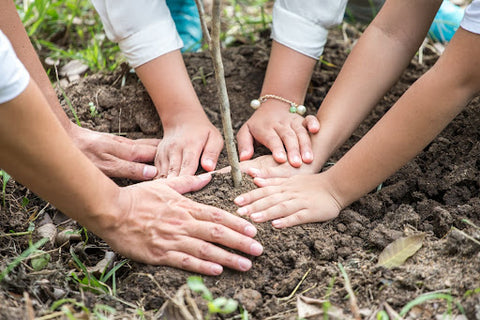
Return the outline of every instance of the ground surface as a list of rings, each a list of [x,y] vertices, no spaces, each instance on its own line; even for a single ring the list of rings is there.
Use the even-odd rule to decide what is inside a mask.
[[[387,303],[398,312],[408,302],[424,293],[441,290],[450,294],[463,305],[469,319],[480,319],[480,295],[466,292],[480,287],[480,246],[450,228],[454,226],[475,238],[480,239],[480,230],[461,221],[467,219],[480,226],[479,172],[480,132],[479,102],[477,98],[417,157],[384,183],[380,191],[371,193],[345,210],[332,222],[294,227],[286,230],[276,230],[267,223],[258,225],[258,239],[266,247],[263,255],[255,259],[251,272],[243,273],[226,270],[220,277],[204,277],[205,282],[215,296],[233,297],[241,302],[248,311],[251,319],[297,319],[296,298],[286,299],[300,282],[297,293],[317,299],[327,298],[334,305],[343,309],[346,317],[351,314],[344,282],[338,267],[339,262],[345,267],[360,308],[373,313]],[[65,89],[84,125],[101,131],[126,133],[130,137],[161,136],[161,127],[150,100],[135,75],[127,72],[124,80],[120,73],[113,75],[93,75]],[[25,262],[16,267],[0,285],[0,319],[23,319],[30,305],[38,317],[47,314],[52,303],[60,298],[74,298],[92,309],[95,303],[109,304],[122,313],[128,313],[131,307],[108,296],[79,292],[78,285],[67,275],[75,269],[68,246],[47,245],[45,250],[51,250],[52,260],[44,270],[34,272]],[[117,272],[117,296],[124,301],[144,309],[148,317],[183,285],[190,273],[166,267],[155,267],[129,262]],[[230,49],[224,53],[225,71],[231,103],[234,128],[238,130],[253,111],[247,106],[250,100],[258,96],[268,58],[268,44],[260,44],[254,47],[242,47]],[[338,32],[334,32],[327,45],[324,59],[335,66],[320,65],[315,71],[306,104],[310,114],[314,113],[331,85],[350,48]],[[27,231],[29,215],[39,212],[44,204],[21,186],[10,181],[7,187],[7,206],[0,209],[0,232],[5,233]],[[348,142],[330,160],[335,161],[376,122],[409,86],[435,62],[437,56],[426,49],[423,64],[414,59],[399,82],[386,96]],[[220,127],[212,68],[208,54],[186,55],[187,66],[200,99],[213,123]],[[423,231],[427,236],[421,249],[403,265],[392,270],[376,266],[377,258],[382,249],[397,238]],[[241,191],[231,190],[229,179],[218,175],[204,190],[191,196],[196,200],[220,206],[233,213],[236,209],[231,200]],[[0,236],[1,269],[28,247],[28,236]],[[86,248],[71,242],[85,266],[92,266],[101,259],[106,246],[91,234]],[[446,301],[437,300],[424,303],[410,314],[420,319],[433,319],[447,309]],[[72,224],[49,206],[46,210],[60,230]],[[98,106],[99,116],[92,118],[88,110],[89,101]],[[21,199],[26,195],[32,201],[24,208],[20,207]],[[453,305],[453,314],[460,312]]]

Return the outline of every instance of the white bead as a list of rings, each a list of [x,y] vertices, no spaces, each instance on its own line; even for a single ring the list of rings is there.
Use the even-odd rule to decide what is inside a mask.
[[[297,108],[297,113],[300,115],[304,115],[306,111],[306,107],[303,105],[299,105]]]
[[[258,99],[255,99],[251,101],[250,106],[254,109],[258,109],[260,107],[261,103]]]

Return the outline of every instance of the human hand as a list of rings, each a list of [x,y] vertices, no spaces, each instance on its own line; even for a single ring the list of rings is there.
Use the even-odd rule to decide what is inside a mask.
[[[295,176],[288,178],[276,178],[270,179],[254,178],[255,184],[261,188],[250,191],[237,197],[234,201],[237,205],[242,206],[236,211],[240,215],[250,217],[251,220],[257,223],[273,220],[272,225],[276,228],[283,228],[313,222],[317,222],[329,220],[337,217],[342,207],[329,190],[332,190],[321,174],[315,175],[307,175]]]
[[[244,219],[217,208],[197,203],[184,197],[180,193],[195,191],[201,188],[209,182],[211,178],[210,173],[198,176],[184,176],[141,183],[122,188],[119,200],[126,209],[110,228],[98,233],[113,249],[126,256],[140,262],[158,265],[166,265],[208,275],[219,275],[223,270],[222,265],[242,272],[250,269],[252,264],[250,260],[214,245],[215,243],[256,256],[262,253],[263,247],[256,241],[251,238],[256,235],[256,228],[250,223]]]
[[[320,128],[319,123],[316,117],[310,115],[304,118],[298,114],[290,113],[288,108],[285,103],[274,100],[266,100],[262,105],[241,128],[237,135],[238,146],[240,157],[240,161],[251,159],[254,151],[253,144],[255,140],[270,149],[276,162],[281,163],[289,162],[293,167],[300,167],[304,163],[311,163],[313,160],[313,155],[311,142],[309,134],[318,132]]]
[[[164,125],[164,135],[162,140],[158,147],[155,159],[155,164],[158,169],[158,173],[157,177],[162,178],[183,175],[193,175],[197,171],[200,155],[201,155],[200,163],[205,171],[211,171],[215,169],[218,157],[223,147],[223,139],[218,129],[213,126],[204,114],[199,116],[189,114],[184,116],[178,121],[169,123]]]
[[[69,135],[79,149],[103,172],[108,176],[112,177],[127,178],[135,180],[149,180],[154,178],[157,174],[157,170],[154,166],[145,164],[154,161],[155,153],[160,140],[158,139],[143,139],[133,140],[118,136],[94,131],[72,124],[68,130]]]

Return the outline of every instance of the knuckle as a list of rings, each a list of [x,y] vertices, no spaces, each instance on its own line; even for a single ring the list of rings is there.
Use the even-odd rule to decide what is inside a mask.
[[[216,226],[212,226],[210,230],[210,236],[212,241],[216,242],[222,239],[224,235],[224,231],[222,227],[219,225],[214,225]]]
[[[199,249],[198,253],[200,258],[204,258],[209,257],[212,249],[213,245],[209,243],[203,243],[199,248]]]
[[[223,221],[223,215],[220,211],[216,211],[216,210],[212,212],[211,213],[211,221],[217,223],[219,223]]]
[[[182,269],[190,269],[192,265],[193,262],[191,257],[190,256],[186,256],[182,258],[180,264]]]

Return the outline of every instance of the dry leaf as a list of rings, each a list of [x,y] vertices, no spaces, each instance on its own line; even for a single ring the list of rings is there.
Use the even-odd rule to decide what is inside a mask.
[[[418,251],[422,247],[424,239],[426,235],[425,233],[415,235],[397,239],[386,247],[379,256],[377,265],[382,266],[387,268],[391,268],[399,266],[403,264],[407,259]]]
[[[324,319],[326,315],[328,319],[337,319],[342,320],[349,319],[351,318],[344,314],[342,309],[332,305],[326,300],[317,299],[306,297],[307,296],[297,295],[297,303],[298,317],[301,319]],[[326,303],[329,307],[324,307]]]

